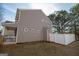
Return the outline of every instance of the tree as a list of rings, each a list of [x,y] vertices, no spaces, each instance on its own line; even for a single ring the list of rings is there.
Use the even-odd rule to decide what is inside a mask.
[[[75,33],[75,27],[76,27],[76,29],[79,29],[79,27],[78,27],[79,26],[79,4],[75,4],[72,8],[70,8],[70,12],[69,13],[67,11],[64,10],[61,10],[61,11],[55,11],[53,14],[51,14],[48,16],[50,19],[52,21],[54,29],[55,28],[55,32],[58,32],[58,33],[63,33],[65,32],[68,31],[69,33]],[[77,26],[78,25],[78,26]]]
[[[79,4],[75,4],[70,10],[71,13],[75,13],[75,14],[79,13]]]
[[[75,32],[78,32],[79,34],[79,30],[76,29],[79,29],[79,4],[75,4],[70,10],[71,13],[74,14],[74,19],[75,17],[74,21],[75,25]]]
[[[66,32],[64,31],[66,26],[68,23],[69,19],[69,15],[67,11],[63,10],[59,11],[55,11],[55,13],[51,14],[48,16],[51,20],[53,24],[53,27],[57,30],[54,32],[62,33]]]

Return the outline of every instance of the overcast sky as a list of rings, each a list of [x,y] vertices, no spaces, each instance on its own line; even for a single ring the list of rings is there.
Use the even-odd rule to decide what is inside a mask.
[[[41,3],[43,4],[37,3],[22,3],[24,4],[20,3],[12,3],[14,4],[10,3],[3,3],[5,4],[0,4],[0,10],[1,8],[4,12],[3,11],[3,16],[4,20],[7,20],[14,21],[15,19],[16,12],[17,8],[24,9],[40,9],[47,15],[48,15],[54,12],[55,11],[61,10],[65,10],[69,12],[69,9],[75,4],[69,3],[62,3],[64,4],[60,3],[56,4],[57,3],[52,4],[54,3],[50,4],[52,3]]]

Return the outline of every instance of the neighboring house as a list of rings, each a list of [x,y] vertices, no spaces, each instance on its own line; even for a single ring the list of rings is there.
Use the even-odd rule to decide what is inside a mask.
[[[5,40],[3,41],[5,41],[7,37],[8,39],[7,41],[14,41],[16,43],[30,42],[35,41],[50,41],[47,37],[47,30],[49,34],[50,33],[52,32],[52,22],[51,21],[41,10],[37,9],[29,9],[31,10],[25,9],[17,9],[16,18],[14,23],[10,22],[5,23],[7,22],[3,23],[4,28],[3,33],[3,35]],[[10,39],[9,38],[14,38],[12,40]]]

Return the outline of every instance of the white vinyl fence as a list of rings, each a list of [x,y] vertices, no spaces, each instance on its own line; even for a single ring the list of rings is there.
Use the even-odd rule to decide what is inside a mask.
[[[49,39],[49,41],[61,44],[67,45],[75,41],[75,34],[59,34],[47,33],[47,37],[49,37],[48,41]]]

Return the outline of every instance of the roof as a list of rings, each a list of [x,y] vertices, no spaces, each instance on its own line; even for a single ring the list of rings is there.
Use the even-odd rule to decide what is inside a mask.
[[[9,27],[17,27],[17,23],[15,22],[5,21],[7,22],[3,22],[2,25],[2,26]]]

